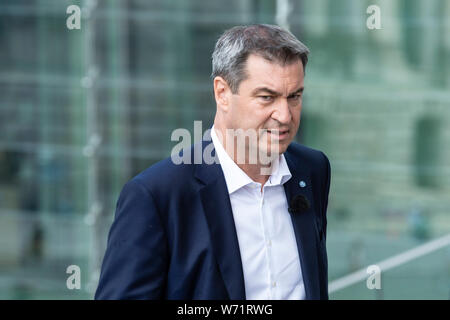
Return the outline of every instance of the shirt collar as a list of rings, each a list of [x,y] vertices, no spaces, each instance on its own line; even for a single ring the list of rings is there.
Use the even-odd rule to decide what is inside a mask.
[[[224,174],[229,194],[230,194],[243,187],[249,184],[256,184],[231,158],[225,150],[216,133],[213,125],[211,129],[211,138]],[[288,181],[292,176],[283,154],[282,154],[274,160],[272,168],[272,173],[265,185],[281,185]]]

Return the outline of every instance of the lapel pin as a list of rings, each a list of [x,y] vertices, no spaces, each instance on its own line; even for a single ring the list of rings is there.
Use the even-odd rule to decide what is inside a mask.
[[[307,185],[306,184],[303,180],[299,182],[299,185],[302,189],[303,188]]]

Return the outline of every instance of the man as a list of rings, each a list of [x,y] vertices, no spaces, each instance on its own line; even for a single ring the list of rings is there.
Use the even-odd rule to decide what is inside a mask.
[[[328,299],[326,236],[326,214],[330,181],[330,167],[328,159],[323,153],[292,142],[299,127],[304,85],[304,70],[307,60],[308,49],[289,32],[272,25],[235,26],[224,33],[217,41],[213,55],[213,82],[217,111],[211,133],[214,155],[219,163],[176,164],[169,158],[159,162],[138,175],[125,185],[118,200],[115,220],[111,228],[99,283],[95,299]],[[269,154],[269,162],[249,160],[252,150]],[[254,132],[256,138],[237,143],[243,132]],[[205,140],[200,145],[202,152],[211,142]]]

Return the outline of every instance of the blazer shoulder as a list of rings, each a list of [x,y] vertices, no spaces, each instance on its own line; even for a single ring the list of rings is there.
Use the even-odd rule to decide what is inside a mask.
[[[180,188],[185,187],[188,182],[194,178],[194,163],[192,157],[194,145],[190,147],[190,158],[186,161],[182,163],[177,163],[177,160],[171,156],[157,162],[142,171],[129,180],[142,185],[150,191],[158,193],[164,191],[173,190],[180,186]],[[182,149],[177,155],[178,159],[183,156],[183,154],[188,149]]]

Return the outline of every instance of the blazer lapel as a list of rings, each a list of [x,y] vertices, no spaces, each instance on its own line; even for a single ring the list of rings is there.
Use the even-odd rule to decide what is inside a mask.
[[[210,164],[203,163],[195,166],[195,175],[205,185],[198,189],[209,229],[213,250],[226,287],[231,300],[245,300],[245,289],[242,263],[238,241],[230,200],[225,180],[220,164],[216,163]],[[206,141],[202,141],[202,151],[207,144],[212,142]],[[215,156],[215,150],[212,148],[211,156]]]
[[[311,178],[309,172],[304,168],[297,169],[287,151],[285,157],[292,176],[284,185],[284,187],[288,203],[289,204],[295,195],[302,194],[308,199],[311,205],[307,211],[300,213],[292,213],[291,217],[295,234],[302,272],[303,281],[305,286],[306,299],[320,299],[320,293],[318,267],[318,258],[316,230],[316,222],[313,197],[311,186]],[[301,181],[305,181],[305,186],[300,188],[299,184]]]

